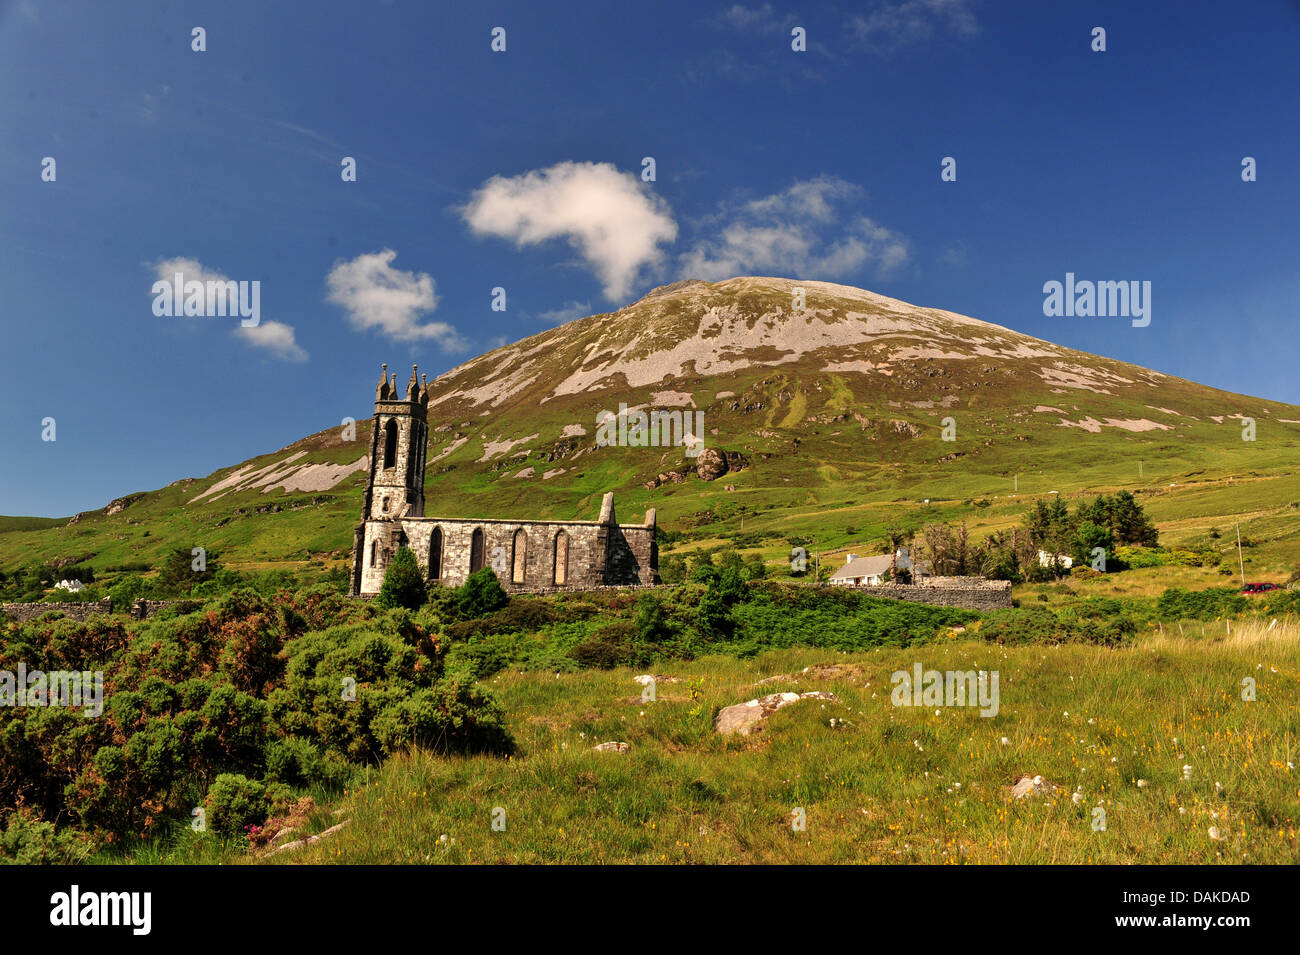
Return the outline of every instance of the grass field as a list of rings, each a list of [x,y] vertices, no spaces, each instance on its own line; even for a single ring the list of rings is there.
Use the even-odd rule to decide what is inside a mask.
[[[813,650],[778,651],[745,660],[713,656],[664,668],[655,702],[644,702],[632,670],[499,674],[492,682],[506,706],[520,750],[512,757],[440,757],[416,752],[369,772],[365,784],[310,811],[298,836],[346,821],[344,828],[316,844],[266,861],[290,863],[1120,863],[1294,863],[1300,860],[1300,774],[1300,619],[1239,621],[1229,636],[1224,620],[1181,638],[1153,631],[1132,647],[1110,650],[1087,646],[997,647],[955,637],[924,646],[833,655]],[[973,709],[893,706],[890,676],[919,662],[927,669],[987,669],[1000,673],[1000,712],[986,719]],[[833,691],[840,703],[805,700],[780,710],[750,737],[721,737],[711,728],[718,708],[773,691]],[[262,859],[237,842],[224,845],[181,828],[169,844],[132,854],[132,861],[246,862]],[[1014,801],[1008,788],[1023,774],[1040,775],[1059,790]],[[605,740],[629,743],[626,755],[591,750]],[[1255,680],[1255,701],[1242,700],[1242,680]],[[807,829],[795,831],[795,810],[803,810]],[[1098,806],[1104,811],[1105,830],[1094,830]],[[804,673],[802,669],[826,664],[839,670]]]

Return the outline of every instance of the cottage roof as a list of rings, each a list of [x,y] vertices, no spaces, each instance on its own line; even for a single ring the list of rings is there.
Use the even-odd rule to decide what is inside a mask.
[[[891,555],[887,554],[870,557],[860,557],[848,562],[831,575],[831,580],[849,578],[868,577],[882,574],[890,569],[892,565]]]

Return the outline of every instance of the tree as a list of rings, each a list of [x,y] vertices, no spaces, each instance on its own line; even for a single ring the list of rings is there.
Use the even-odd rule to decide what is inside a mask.
[[[906,531],[896,524],[890,526],[886,531],[886,542],[891,558],[890,580],[897,577],[897,553],[902,544],[911,540],[914,532]]]
[[[202,569],[196,569],[198,558],[191,549],[180,547],[171,551],[164,560],[158,571],[158,582],[166,591],[189,594],[195,585],[205,580],[209,579],[209,575],[219,569],[216,551],[206,551],[203,555]]]
[[[495,572],[489,567],[485,567],[470,575],[457,592],[458,608],[461,614],[469,618],[477,618],[505,607],[509,602],[509,597],[501,586]]]
[[[427,601],[427,589],[423,574],[413,551],[405,547],[399,547],[387,567],[384,579],[377,601],[379,606],[387,608],[403,607],[409,610],[416,610]]]
[[[1143,509],[1130,492],[1121,491],[1113,496],[1100,495],[1090,504],[1080,504],[1075,518],[1080,521],[1088,520],[1099,526],[1109,528],[1116,544],[1158,546],[1158,531],[1145,514]]]
[[[666,584],[679,584],[686,578],[686,564],[682,557],[673,553],[662,558],[659,563],[660,580]]]
[[[1072,554],[1075,566],[1089,566],[1092,562],[1094,549],[1101,548],[1108,560],[1114,553],[1114,538],[1110,528],[1098,525],[1085,519],[1077,527]]]
[[[948,576],[958,572],[958,543],[950,526],[944,523],[933,523],[926,526],[922,533],[922,551],[930,564],[931,573],[938,576]]]

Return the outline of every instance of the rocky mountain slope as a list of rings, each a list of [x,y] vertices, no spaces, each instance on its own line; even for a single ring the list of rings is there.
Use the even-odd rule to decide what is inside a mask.
[[[625,518],[656,506],[663,526],[705,534],[764,528],[768,536],[825,530],[826,515],[838,511],[851,532],[953,515],[963,502],[984,499],[1005,507],[1031,493],[1225,486],[1231,480],[1286,481],[1300,462],[1300,407],[1229,393],[1115,360],[1076,351],[967,316],[916,306],[845,285],[744,276],[717,283],[686,281],[656,289],[627,307],[571,322],[477,357],[430,382],[427,513],[451,516],[595,517],[601,493],[613,489]],[[57,528],[0,530],[0,568],[44,557],[85,557],[108,564],[155,559],[165,546],[197,536],[235,561],[250,564],[345,553],[359,512],[370,426],[363,420],[352,437],[335,428],[218,472],[127,497]],[[609,447],[597,442],[601,412],[618,413],[622,404],[631,412],[681,412],[704,447],[696,457],[679,447]],[[358,403],[369,398],[383,354],[357,372]],[[1255,419],[1256,441],[1243,441],[1242,418]]]

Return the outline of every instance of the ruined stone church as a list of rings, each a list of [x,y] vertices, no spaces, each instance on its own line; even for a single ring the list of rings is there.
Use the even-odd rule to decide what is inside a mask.
[[[612,493],[605,493],[597,521],[566,521],[425,517],[424,477],[428,439],[427,414],[431,391],[414,366],[405,394],[399,390],[395,373],[390,384],[386,363],[376,393],[362,523],[355,529],[351,592],[355,597],[379,593],[388,563],[399,547],[411,548],[429,581],[455,587],[482,567],[492,567],[507,592],[540,592],[608,586],[651,585],[659,582],[655,538],[656,511],[651,508],[640,526],[617,523]]]

